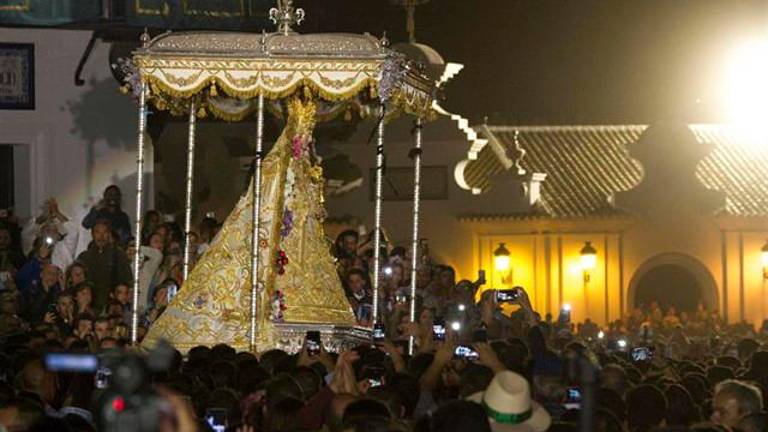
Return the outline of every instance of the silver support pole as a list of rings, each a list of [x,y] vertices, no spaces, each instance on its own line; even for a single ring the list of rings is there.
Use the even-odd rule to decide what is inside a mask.
[[[196,104],[194,99],[191,98],[189,108],[190,110],[188,124],[188,138],[187,161],[186,184],[185,222],[185,239],[183,269],[183,278],[186,283],[189,274],[191,247],[190,238],[190,234],[192,230],[192,205],[193,191],[194,169],[195,138],[196,120]]]
[[[251,269],[251,282],[250,339],[250,348],[251,352],[256,352],[257,330],[257,305],[259,264],[258,259],[260,236],[259,230],[260,226],[261,184],[261,176],[264,118],[264,97],[261,93],[258,97],[257,122],[257,129],[253,181],[252,234]]]
[[[378,131],[376,154],[375,200],[374,231],[374,270],[373,291],[372,324],[378,323],[379,284],[380,286],[380,256],[381,234],[382,187],[384,170],[384,124],[385,106],[381,104],[379,116]]]
[[[411,265],[410,308],[409,312],[410,318],[410,322],[415,322],[416,308],[416,299],[417,275],[419,260],[418,248],[419,240],[420,191],[421,168],[422,158],[422,118],[416,119],[415,138],[415,142],[413,152],[414,170],[413,209],[413,217],[411,257]],[[409,340],[409,355],[413,354],[415,342],[414,337],[410,335]]]
[[[137,137],[137,177],[135,227],[134,236],[136,244],[133,259],[133,289],[131,319],[131,341],[134,346],[137,342],[138,330],[138,313],[139,291],[140,287],[139,283],[140,271],[142,262],[140,250],[142,241],[142,217],[144,157],[145,143],[145,137],[147,118],[147,95],[149,88],[147,82],[142,82],[139,98],[139,113]]]

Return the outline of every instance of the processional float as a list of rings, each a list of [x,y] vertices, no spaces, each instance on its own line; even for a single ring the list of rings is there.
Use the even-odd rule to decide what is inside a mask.
[[[137,179],[136,238],[140,238],[143,190],[142,179],[148,105],[189,119],[185,221],[186,236],[191,232],[192,185],[195,144],[195,120],[208,115],[228,121],[240,121],[254,114],[257,123],[254,174],[250,185],[195,268],[189,271],[189,241],[184,244],[184,286],[149,330],[141,345],[149,348],[164,338],[182,352],[196,346],[226,343],[239,350],[262,351],[276,347],[293,353],[300,349],[306,330],[320,330],[327,349],[336,350],[370,339],[370,329],[356,326],[355,317],[347,300],[323,232],[323,173],[314,151],[313,130],[316,123],[353,109],[374,113],[378,118],[376,154],[374,256],[374,321],[378,318],[382,186],[385,119],[400,113],[416,116],[413,245],[417,246],[421,124],[434,116],[435,82],[404,55],[389,48],[386,38],[378,39],[367,34],[298,34],[291,28],[305,19],[303,10],[294,8],[291,0],[279,0],[269,15],[278,26],[278,32],[258,34],[215,32],[166,33],[151,39],[143,34],[141,48],[135,51],[127,84],[139,101]],[[264,114],[266,106],[286,119],[284,129],[267,156],[263,155]],[[140,258],[138,247],[134,259],[134,281],[131,339],[137,343]],[[415,276],[411,288],[411,319],[415,310]]]

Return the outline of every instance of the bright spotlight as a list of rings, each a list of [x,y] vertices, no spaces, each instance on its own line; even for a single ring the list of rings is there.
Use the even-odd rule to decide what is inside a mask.
[[[764,144],[768,142],[768,129],[764,126],[768,117],[768,40],[764,39],[748,41],[733,51],[727,63],[726,74],[725,98],[728,119],[736,128],[742,139],[751,144]]]

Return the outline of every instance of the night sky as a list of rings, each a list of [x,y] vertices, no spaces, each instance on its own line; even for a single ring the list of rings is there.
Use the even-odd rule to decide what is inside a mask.
[[[465,64],[466,68],[448,88],[445,106],[477,121],[488,115],[492,123],[546,124],[649,123],[666,119],[700,122],[722,121],[724,117],[719,97],[726,54],[743,38],[758,35],[768,21],[768,0],[432,0],[417,11],[417,40],[437,49],[447,60]],[[323,30],[382,33],[385,29],[393,42],[406,41],[404,10],[384,0],[304,0],[296,3],[308,9],[308,20],[318,13]]]

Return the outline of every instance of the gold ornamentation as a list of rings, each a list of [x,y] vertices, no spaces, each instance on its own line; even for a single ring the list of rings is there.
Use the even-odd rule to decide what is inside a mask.
[[[309,173],[310,177],[314,183],[319,183],[323,181],[323,171],[321,166],[319,165],[315,165],[310,168]]]
[[[358,79],[358,76],[354,76],[347,79],[341,80],[334,80],[327,77],[323,75],[319,75],[319,79],[321,83],[325,85],[333,88],[340,89],[348,87],[353,86]]]
[[[169,73],[165,71],[161,71],[161,74],[165,81],[173,85],[180,87],[185,87],[199,80],[204,71],[197,72],[186,77],[177,76],[173,74]],[[210,78],[207,82],[215,83],[215,78]]]
[[[280,88],[284,87],[294,80],[295,74],[296,73],[292,73],[284,77],[276,76],[271,76],[264,74],[260,75],[261,80],[266,86],[274,88]]]
[[[329,56],[336,58],[383,59],[386,55],[379,46],[379,42],[375,37],[368,35],[340,34],[271,34],[263,35],[258,33],[190,32],[163,34],[155,38],[148,48],[150,52],[164,52],[197,54],[197,57],[214,53],[239,57],[253,57],[255,53],[265,57],[268,55],[314,57],[330,61]],[[149,14],[160,14],[159,9],[150,9]]]
[[[320,323],[353,326],[355,319],[340,283],[325,238],[322,224],[314,216],[323,210],[319,198],[322,188],[311,179],[312,165],[308,157],[293,159],[290,142],[294,136],[310,137],[315,126],[316,106],[312,101],[303,102],[297,97],[287,102],[289,115],[285,129],[263,163],[261,228],[266,247],[259,247],[259,284],[265,287],[258,292],[258,323],[257,346],[260,351],[280,346],[275,325],[269,318],[270,302],[276,290],[283,291],[288,308],[284,312],[285,323]],[[161,339],[168,339],[177,349],[186,350],[196,345],[226,343],[241,351],[249,348],[249,317],[243,311],[250,311],[250,276],[251,208],[253,188],[252,182],[250,189],[240,200],[206,253],[192,271],[184,285],[163,314],[150,329],[143,343],[143,347],[151,347]],[[290,205],[295,219],[291,234],[280,242],[280,230],[284,208],[283,189],[289,167],[295,174],[294,186],[297,199]],[[272,262],[279,246],[292,259],[278,279]]]

